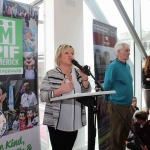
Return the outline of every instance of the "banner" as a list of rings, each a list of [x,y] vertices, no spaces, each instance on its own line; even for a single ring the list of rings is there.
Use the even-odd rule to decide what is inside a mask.
[[[41,149],[40,142],[39,123],[39,119],[38,84],[37,76],[38,68],[38,28],[38,8],[28,5],[19,3],[15,1],[5,0],[1,0],[0,3],[0,150],[30,150]]]
[[[22,54],[23,56],[22,47],[22,21],[17,19],[15,20],[11,18],[3,17],[0,16],[0,75],[15,74],[23,74],[23,59]]]
[[[94,61],[95,79],[102,85],[104,82],[104,78],[106,69],[109,64],[115,59],[116,59],[116,55],[115,52],[113,48],[116,43],[117,39],[117,30],[116,28],[106,24],[100,22],[95,20],[93,20],[93,35],[94,53]],[[99,146],[99,150],[105,150],[109,148],[109,144],[110,126],[110,117],[108,111],[106,102],[102,99],[104,98],[100,96],[98,99],[98,111],[97,115],[98,121],[98,136]]]

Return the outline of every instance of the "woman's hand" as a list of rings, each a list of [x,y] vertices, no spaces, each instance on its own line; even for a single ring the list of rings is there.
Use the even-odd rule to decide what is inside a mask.
[[[147,81],[150,81],[150,78],[146,78]]]
[[[81,77],[83,81],[85,80],[86,81],[87,80],[88,82],[88,75],[87,75],[84,73],[79,69]],[[90,69],[90,67],[87,68]],[[83,65],[82,68],[84,67]]]
[[[80,70],[80,74],[82,79],[82,83],[84,87],[84,88],[88,88],[89,86],[88,75],[87,75]],[[90,69],[89,66],[88,69]]]
[[[72,81],[67,83],[64,81],[66,81],[65,77],[62,82],[60,87],[59,88],[59,89],[54,90],[54,97],[57,97],[61,95],[62,94],[71,92],[74,88],[74,85]]]
[[[59,89],[62,95],[64,93],[69,93],[70,92],[74,89],[74,85],[72,81],[67,83],[65,83],[66,79],[64,78]]]

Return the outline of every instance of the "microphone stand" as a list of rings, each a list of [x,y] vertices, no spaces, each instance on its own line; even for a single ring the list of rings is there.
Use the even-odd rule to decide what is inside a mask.
[[[106,95],[107,100],[109,100],[106,102],[110,102],[114,108],[118,113],[123,120],[135,136],[143,147],[145,146],[144,144],[134,131],[126,120],[121,113],[115,106],[109,97],[109,95]],[[98,111],[97,106],[97,102],[98,96],[96,96],[96,100],[95,98],[93,105],[91,100],[92,110],[93,116],[93,118],[95,113],[95,118],[93,126],[94,133],[94,137],[97,137],[96,136],[96,115]],[[87,65],[85,66],[84,67],[84,73],[89,76],[90,76],[94,79],[95,83],[97,86],[95,88],[96,92],[100,91],[98,90],[104,91],[103,87],[100,85],[100,84],[95,78],[92,74],[90,70],[89,70]],[[94,138],[92,143],[93,143],[93,150],[94,150],[95,146],[95,138]],[[92,114],[88,111],[88,115],[90,115],[90,118]],[[89,129],[88,132],[90,132]],[[90,124],[89,121],[88,123]],[[91,150],[90,148],[89,150]]]

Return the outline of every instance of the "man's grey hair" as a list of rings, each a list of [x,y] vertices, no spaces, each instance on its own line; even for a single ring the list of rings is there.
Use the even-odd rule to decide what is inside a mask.
[[[116,53],[118,56],[118,50],[122,50],[123,48],[123,46],[130,48],[130,45],[128,43],[124,42],[117,42],[114,47]]]

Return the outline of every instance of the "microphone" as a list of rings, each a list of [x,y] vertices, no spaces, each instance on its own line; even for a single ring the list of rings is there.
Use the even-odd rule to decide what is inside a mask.
[[[84,73],[89,76],[91,75],[93,79],[94,79],[97,86],[96,86],[95,90],[97,91],[102,90],[100,91],[104,91],[104,90],[100,83],[97,81],[88,68],[88,66],[87,65],[83,67],[75,60],[72,60],[72,64],[73,64],[77,67]]]
[[[83,67],[75,60],[72,60],[72,64],[73,64],[77,67],[84,73],[89,76],[91,75],[91,74],[90,70],[89,70],[87,65]]]

